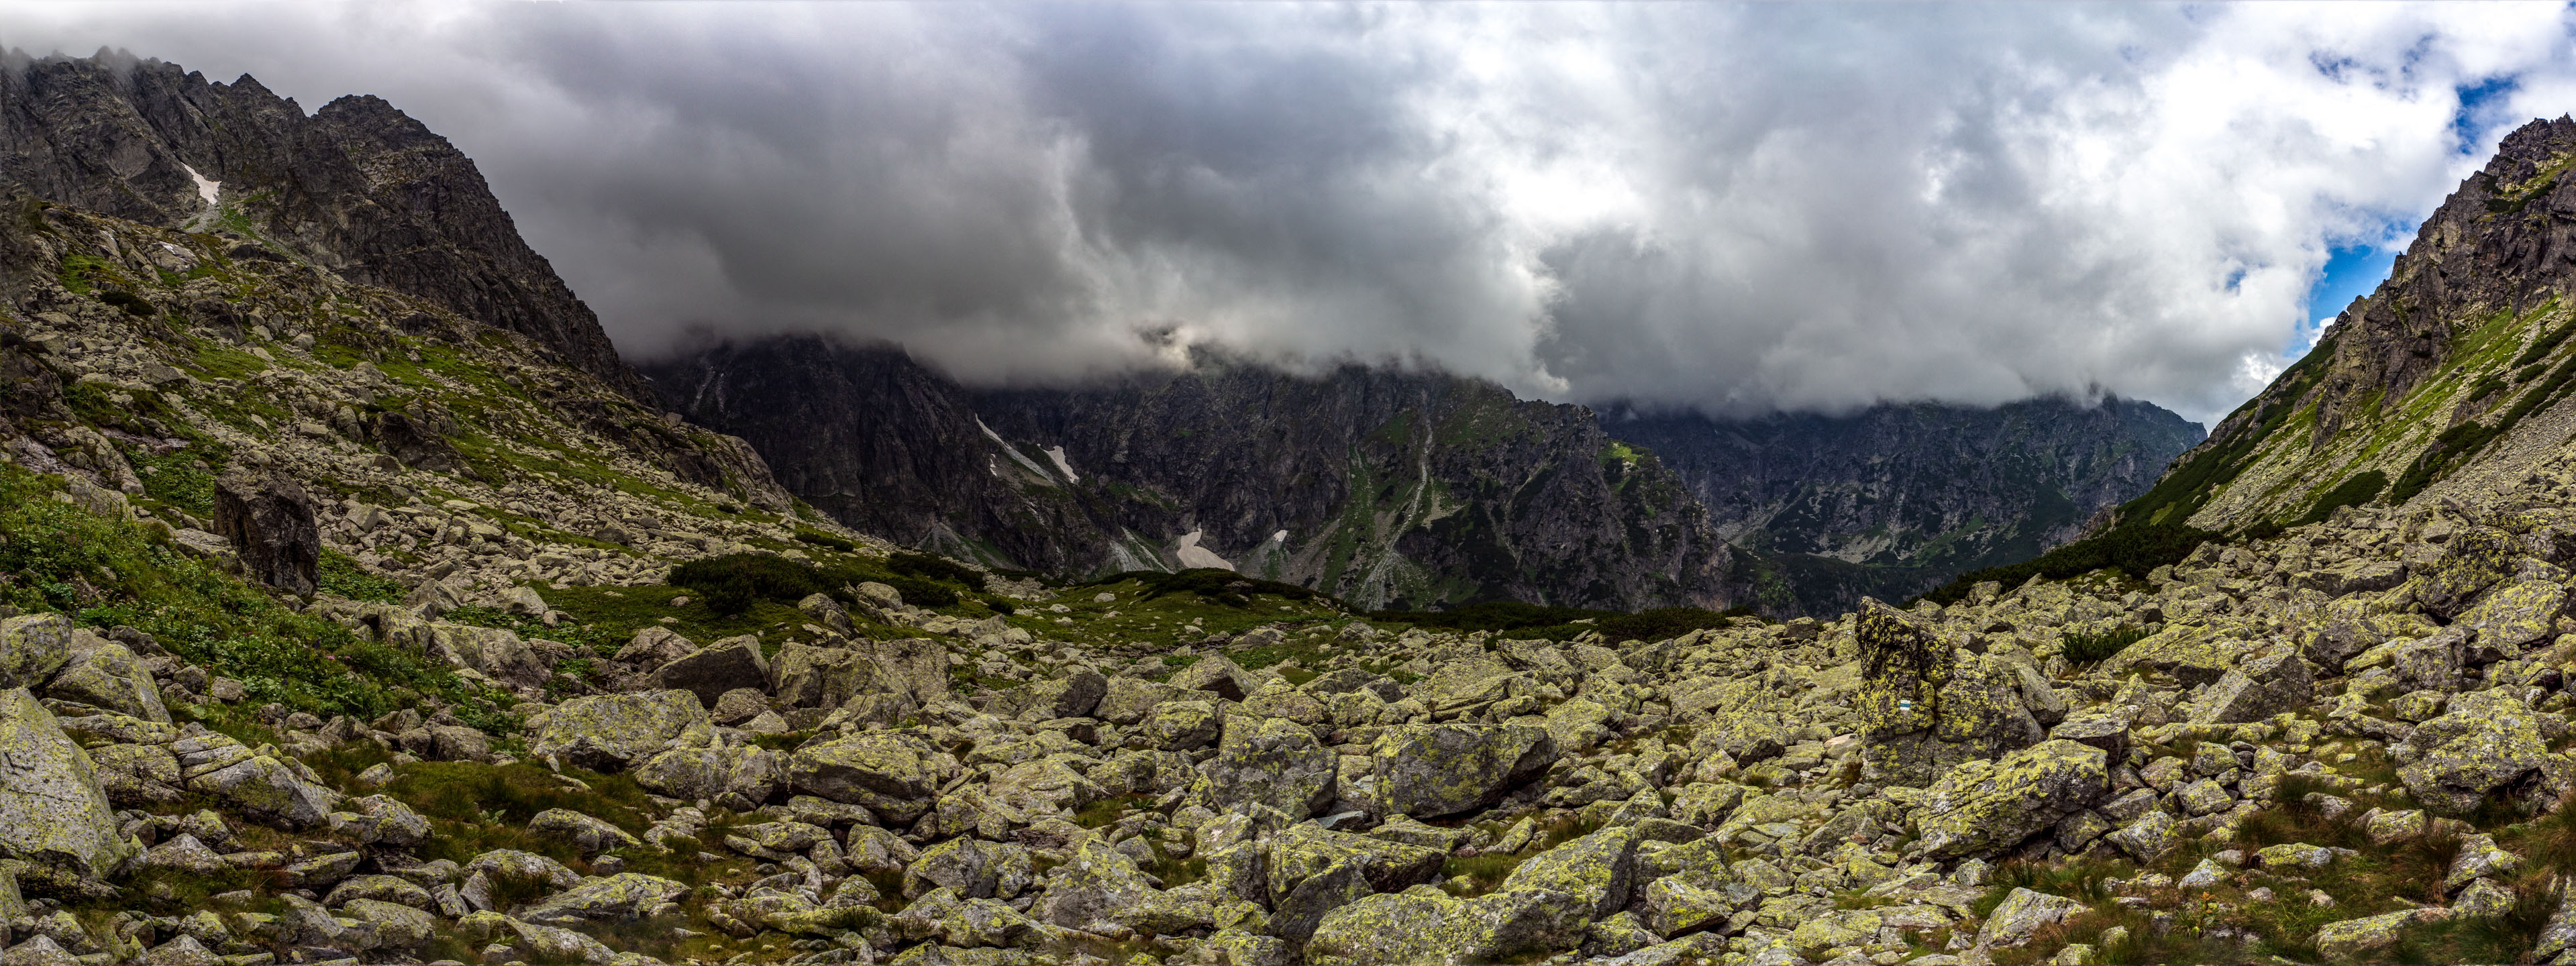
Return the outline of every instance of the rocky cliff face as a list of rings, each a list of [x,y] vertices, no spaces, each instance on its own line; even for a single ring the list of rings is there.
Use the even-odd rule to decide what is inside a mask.
[[[377,97],[342,97],[310,115],[246,75],[227,85],[161,61],[137,61],[103,55],[90,59],[51,58],[0,65],[0,192],[50,201],[152,225],[213,232],[240,246],[239,258],[275,257],[307,262],[349,280],[427,299],[479,322],[527,335],[543,349],[632,395],[643,385],[620,360],[592,312],[522,240],[471,160],[444,139]]]
[[[1348,367],[1314,379],[1211,360],[1190,373],[1140,376],[1078,389],[966,391],[891,349],[843,347],[804,337],[718,347],[682,361],[646,366],[671,408],[759,447],[791,491],[848,524],[898,540],[1062,574],[1220,564],[1320,589],[1372,607],[1499,598],[1610,608],[1717,603],[1730,556],[1680,482],[1652,457],[1609,440],[1585,409],[1520,401],[1498,387],[1469,379]]]
[[[2486,167],[2466,179],[2426,222],[2379,289],[2342,311],[2308,355],[2225,420],[2155,488],[2119,512],[2122,525],[2183,522],[2214,529],[2292,522],[2346,504],[2374,500],[2402,503],[2438,494],[2476,500],[2519,479],[2576,433],[2576,412],[2565,402],[2576,381],[2576,345],[2570,345],[2569,282],[2576,279],[2576,181],[2562,176],[2576,161],[2576,119],[2531,122],[2505,138]]]
[[[1755,599],[1773,610],[1828,614],[1854,607],[1860,595],[1907,598],[1968,570],[2028,559],[2079,534],[2089,516],[2145,492],[2172,459],[2202,439],[2201,427],[2149,403],[2113,398],[2091,406],[2060,399],[2031,400],[1989,409],[1934,405],[1883,405],[1845,416],[1799,414],[1722,421],[1695,414],[1650,414],[1614,407],[1600,421],[1611,437],[1656,452],[1706,506],[1719,533],[1758,562],[1743,578]]]

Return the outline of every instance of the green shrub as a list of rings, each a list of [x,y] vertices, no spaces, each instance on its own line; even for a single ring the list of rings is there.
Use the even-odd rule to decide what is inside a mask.
[[[794,536],[797,541],[845,553],[853,551],[857,548],[851,541],[826,533],[809,529],[799,528]]]
[[[327,548],[322,551],[317,567],[318,586],[321,591],[357,601],[400,602],[405,588],[393,579],[368,574],[348,555]]]
[[[896,551],[888,556],[885,568],[894,574],[920,578],[925,580],[949,582],[972,588],[981,588],[984,575],[973,569],[945,558],[905,551]]]
[[[2122,627],[2099,633],[2077,632],[2064,635],[2063,641],[2067,660],[2081,664],[2095,663],[2110,657],[2149,635],[2147,630],[2140,627]]]
[[[2035,576],[2050,580],[2061,580],[2108,568],[2116,568],[2133,579],[2143,579],[2157,567],[2177,563],[2214,534],[2184,525],[2160,524],[2120,528],[2056,548],[2031,561],[1969,572],[1922,597],[1946,605],[1966,598],[1976,583],[1991,580],[2013,589]]]
[[[2300,520],[2300,524],[2321,522],[2330,518],[2334,510],[2346,506],[2364,505],[2377,498],[2388,485],[2387,474],[2377,470],[2369,470],[2352,476],[2319,498],[2315,504]]]
[[[739,553],[690,561],[675,568],[666,583],[698,593],[716,614],[731,616],[746,612],[759,600],[793,603],[818,592],[852,603],[850,588],[861,582],[880,582],[892,587],[911,605],[935,608],[954,606],[961,600],[955,588],[918,577],[854,566],[818,566],[767,553]]]

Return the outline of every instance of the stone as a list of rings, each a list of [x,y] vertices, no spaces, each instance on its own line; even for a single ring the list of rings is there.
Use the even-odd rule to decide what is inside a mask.
[[[2421,751],[2398,769],[2398,776],[2416,800],[2437,814],[2458,817],[2474,811],[2490,791],[2516,783],[2549,765],[2548,744],[2536,714],[2506,687],[2454,696],[2444,715],[2418,725],[2410,743]]]
[[[1140,732],[1153,747],[1169,751],[1187,751],[1196,749],[1218,739],[1222,733],[1224,718],[1209,702],[1195,700],[1176,700],[1155,704],[1141,721]]]
[[[586,880],[516,914],[523,921],[544,925],[567,926],[587,922],[622,922],[641,918],[665,903],[680,901],[689,893],[690,887],[676,881],[639,873],[627,872]]]
[[[642,842],[631,834],[604,820],[570,809],[554,808],[543,811],[532,817],[527,826],[529,833],[559,839],[569,843],[586,855],[612,849],[641,847]]]
[[[1963,761],[1996,759],[2040,741],[2044,734],[2022,696],[2018,671],[2000,658],[1959,651],[1903,614],[1865,597],[1856,617],[1856,638],[1860,644],[1863,680],[1855,702],[1862,726],[1864,781],[1926,788]]]
[[[37,687],[48,681],[73,658],[74,625],[62,614],[47,613],[0,618],[0,688]]]
[[[2374,916],[2328,923],[2318,928],[2312,943],[2326,961],[2342,963],[2368,961],[2394,947],[2413,926],[2440,914],[2442,910],[2411,909]]]
[[[110,642],[90,649],[69,662],[44,689],[48,698],[85,704],[146,721],[166,724],[171,720],[149,668],[124,646]]]
[[[1214,692],[1221,699],[1238,701],[1259,690],[1260,681],[1221,654],[1210,654],[1173,673],[1166,683],[1185,690]]]
[[[1326,913],[1305,947],[1310,966],[1391,966],[1429,962],[1493,962],[1523,955],[1570,948],[1579,942],[1591,919],[1587,903],[1566,894],[1543,891],[1504,891],[1468,899],[1456,899],[1431,886],[1415,886],[1397,893],[1372,894]]]
[[[2502,650],[2507,656],[2517,655],[2524,648],[2554,636],[2555,620],[2566,611],[2567,593],[2565,586],[2556,580],[2528,580],[2503,584],[2485,592],[2473,606],[2459,616],[2457,623],[2476,630],[2480,644]]]
[[[24,687],[0,691],[0,801],[0,857],[58,869],[85,879],[102,879],[140,851],[140,844],[123,834],[89,756],[65,735],[54,718]]]
[[[1586,917],[1598,919],[1612,913],[1627,904],[1635,870],[1636,833],[1631,828],[1617,827],[1594,832],[1533,856],[1514,868],[1501,887],[1503,891],[1536,890],[1560,893],[1574,897],[1587,910]]]
[[[769,683],[769,667],[757,637],[747,635],[722,640],[662,666],[652,673],[649,679],[653,688],[682,690],[691,693],[706,707],[712,708],[726,692],[740,688],[765,689]]]
[[[340,908],[352,901],[365,900],[394,903],[417,909],[435,911],[438,907],[430,892],[419,884],[392,875],[360,875],[344,879],[330,889],[323,901],[327,907]]]
[[[82,960],[62,949],[50,936],[36,935],[0,953],[0,966],[85,966]]]
[[[373,941],[367,944],[370,949],[410,950],[422,946],[436,935],[440,921],[429,912],[407,905],[369,899],[354,899],[338,909],[340,915],[362,925]]]
[[[1107,679],[1096,671],[1085,667],[1075,667],[1058,678],[1035,682],[1005,694],[997,703],[999,707],[990,710],[997,714],[1029,721],[1089,717],[1107,691]]]
[[[737,727],[770,711],[767,697],[758,688],[742,687],[725,692],[710,709],[711,720],[718,725]]]
[[[1100,837],[1086,838],[1057,872],[1030,913],[1039,920],[1070,929],[1111,937],[1123,935],[1129,928],[1122,917],[1156,891],[1131,858]]]
[[[1917,826],[1921,834],[1916,846],[1925,858],[1945,860],[1988,854],[2011,847],[2041,831],[2050,829],[2066,816],[2093,804],[2109,787],[2103,750],[2059,738],[2011,753],[1998,762],[1970,762],[1958,766],[1927,791]]]
[[[2471,881],[2452,898],[2449,908],[2454,915],[2476,919],[2498,919],[2510,914],[2517,904],[2517,896],[2515,892],[2491,879],[2480,878]]]
[[[2444,888],[2446,892],[2456,892],[2475,879],[2507,877],[2520,867],[2520,857],[2499,847],[2492,836],[2483,832],[2462,836],[2459,849],[2445,877]]]
[[[152,868],[166,868],[203,874],[220,872],[231,868],[220,855],[192,835],[183,833],[150,849],[144,854],[143,865]]]
[[[2248,659],[2229,671],[2205,694],[2191,720],[2199,724],[2256,722],[2307,707],[2313,701],[2314,677],[2306,662],[2294,654],[2282,653]]]
[[[2228,878],[2228,869],[2211,859],[2204,858],[2178,881],[2177,885],[2185,889],[2209,889],[2223,884]]]
[[[2409,583],[2414,600],[2430,612],[2447,618],[2460,614],[2478,594],[2510,575],[2516,568],[2514,542],[2509,534],[2491,527],[2472,526],[2453,534],[2434,563],[2417,569]]]
[[[1216,700],[1216,694],[1197,692],[1167,684],[1136,677],[1122,676],[1108,679],[1102,696],[1091,716],[1107,722],[1123,726],[1134,725],[1144,721],[1164,703],[1179,701],[1198,701],[1204,703]]]
[[[2256,851],[2256,859],[2263,868],[2313,871],[2324,868],[2332,863],[2335,854],[2330,850],[2322,847],[2300,843],[2284,843],[2263,848]]]
[[[591,696],[568,700],[551,711],[529,747],[537,758],[557,758],[565,764],[602,772],[618,772],[658,752],[676,739],[703,746],[713,737],[712,726],[697,695],[686,690],[665,690],[641,693]]]
[[[207,949],[192,936],[183,935],[145,952],[140,959],[141,966],[223,966],[223,959]]]
[[[883,732],[871,732],[799,748],[788,757],[787,782],[793,790],[836,802],[864,806],[883,820],[900,824],[911,822],[933,806],[933,797],[959,767],[953,757],[919,746],[899,735]]]
[[[1310,730],[1283,719],[1228,718],[1217,753],[1201,765],[1215,806],[1230,809],[1251,805],[1265,805],[1298,820],[1314,814],[1335,799],[1338,755],[1318,743]]]
[[[1467,812],[1493,803],[1503,794],[1543,774],[1559,757],[1553,738],[1547,729],[1519,723],[1492,725],[1445,723],[1402,725],[1388,730],[1371,745],[1372,805],[1379,814],[1404,814],[1422,818],[1436,818]]]
[[[1273,908],[1269,932],[1300,944],[1308,939],[1324,914],[1372,893],[1397,891],[1435,879],[1447,852],[1327,830],[1312,823],[1294,823],[1272,834],[1263,858],[1265,889]]]
[[[2405,839],[2425,834],[2430,828],[2429,815],[2423,810],[2383,811],[2371,815],[2364,824],[2364,832],[2375,845],[2386,845]]]
[[[657,668],[694,652],[697,648],[689,639],[665,627],[649,626],[637,631],[626,645],[622,646],[612,659],[617,662],[637,666]],[[791,641],[790,648],[799,646]]]
[[[2130,724],[2125,717],[2111,710],[2092,710],[2072,714],[2049,731],[2049,738],[2068,740],[2102,749],[2108,761],[2123,761],[2126,757],[2130,741]]]
[[[989,842],[972,838],[956,838],[927,848],[903,874],[903,890],[906,898],[917,898],[934,889],[946,889],[965,899],[1015,898],[1036,882],[1033,859],[1027,849],[1017,845]]]
[[[292,594],[309,597],[317,589],[320,540],[312,499],[295,480],[281,473],[254,474],[238,468],[226,472],[218,479],[214,495],[214,531],[228,541],[248,577]]]
[[[443,622],[430,622],[411,630],[411,637],[422,651],[452,667],[471,670],[526,693],[542,687],[553,675],[549,661],[517,634],[509,630]]]

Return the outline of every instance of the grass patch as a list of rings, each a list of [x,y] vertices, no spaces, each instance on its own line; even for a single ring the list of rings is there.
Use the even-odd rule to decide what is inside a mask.
[[[400,602],[405,589],[398,581],[366,573],[354,559],[341,552],[325,548],[321,552],[317,567],[317,583],[321,591],[357,601]]]
[[[2062,640],[2067,660],[2081,664],[2096,663],[2115,655],[2129,646],[2149,636],[2149,632],[2143,627],[2120,627],[2098,632],[2071,632],[2063,635]]]

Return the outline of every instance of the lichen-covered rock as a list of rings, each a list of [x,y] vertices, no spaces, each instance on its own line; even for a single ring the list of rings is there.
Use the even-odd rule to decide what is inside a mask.
[[[654,876],[630,872],[590,879],[519,912],[517,917],[528,922],[547,925],[567,926],[589,921],[625,921],[643,917],[664,904],[674,902],[688,894],[690,888],[682,883]]]
[[[2068,898],[2036,892],[2026,888],[2016,888],[1988,916],[1977,937],[1977,946],[1989,948],[2015,948],[2027,943],[2039,929],[2061,922],[2088,909],[2085,904]]]
[[[1526,954],[1573,948],[1591,920],[1589,903],[1567,894],[1542,891],[1506,891],[1460,900],[1429,886],[1416,886],[1400,892],[1370,895],[1326,913],[1305,947],[1310,966],[1404,966],[1432,962],[1492,962]]]
[[[508,630],[445,622],[430,622],[410,629],[410,638],[423,652],[455,668],[468,669],[523,691],[539,688],[552,676],[552,669],[546,659],[516,633]]]
[[[41,686],[71,660],[74,625],[65,615],[49,613],[0,618],[0,688]]]
[[[323,901],[327,907],[340,908],[353,901],[368,900],[393,903],[417,909],[435,911],[437,906],[430,892],[420,885],[403,878],[387,875],[360,875],[344,879],[330,889]]]
[[[2472,526],[2453,533],[2436,562],[2417,570],[2409,582],[2414,600],[2428,611],[2448,618],[2463,612],[2477,595],[2512,574],[2517,567],[2515,543],[2510,535],[2493,527]]]
[[[1448,855],[1445,851],[1326,830],[1311,823],[1295,823],[1272,834],[1265,853],[1266,887],[1273,909],[1271,932],[1294,942],[1304,942],[1327,912],[1371,893],[1396,891],[1433,880]]]
[[[361,925],[372,941],[366,945],[375,950],[406,950],[418,948],[435,936],[440,922],[429,912],[403,904],[363,898],[350,900],[338,909],[340,915]]]
[[[2414,925],[2442,916],[2447,910],[2433,909],[2410,909],[2385,914],[2328,923],[2320,927],[2314,936],[2313,945],[2327,962],[2347,963],[2368,961],[2394,947]]]
[[[1223,716],[1207,702],[1194,700],[1172,700],[1153,705],[1142,719],[1141,734],[1157,748],[1173,751],[1186,751],[1195,749],[1216,740],[1222,734]]]
[[[649,676],[653,687],[686,691],[696,696],[703,706],[712,708],[726,692],[740,688],[765,689],[769,686],[769,666],[757,637],[749,635],[721,640],[660,667]]]
[[[1586,835],[1529,858],[1514,869],[1501,887],[1503,891],[1540,890],[1571,895],[1581,902],[1591,918],[1605,917],[1627,904],[1633,882],[1637,833],[1630,827],[1613,827]]]
[[[1446,723],[1402,725],[1385,731],[1371,747],[1371,772],[1374,778],[1372,809],[1382,815],[1404,814],[1422,818],[1435,818],[1469,811],[1492,803],[1502,794],[1537,777],[1556,761],[1559,752],[1548,729],[1517,723],[1490,725]]]
[[[934,940],[939,944],[964,950],[1002,949],[1041,944],[1047,937],[1040,922],[997,900],[962,897],[942,886],[920,896],[890,921],[893,928],[905,938]],[[997,964],[1027,961],[986,957],[983,961]],[[956,962],[960,960],[917,958],[916,963]],[[937,950],[927,945],[915,949]]]
[[[934,805],[933,797],[959,767],[952,756],[931,750],[895,733],[869,732],[847,738],[798,748],[788,759],[787,776],[792,789],[832,801],[863,806],[886,821],[900,824],[914,821]]]
[[[2304,709],[2314,698],[2314,676],[2306,662],[2296,655],[2285,652],[2252,658],[2229,670],[2207,691],[2192,719],[2195,723],[2244,723],[2261,721],[2283,713]]]
[[[125,646],[108,642],[80,654],[59,671],[45,689],[47,698],[84,704],[147,721],[167,724],[171,719],[149,669]]]
[[[2103,750],[2065,740],[2050,740],[1990,762],[1971,762],[1952,770],[1926,793],[1917,825],[1922,835],[1915,846],[1926,859],[1947,860],[1992,853],[2012,846],[2054,825],[2071,812],[2091,806],[2109,787]]]
[[[140,851],[140,844],[123,834],[89,757],[63,733],[55,718],[22,687],[0,691],[0,858],[17,859],[92,879],[103,878]]]
[[[1035,721],[1090,716],[1107,690],[1107,678],[1090,668],[1075,667],[1058,678],[1036,682],[1006,693],[988,710],[997,715]]]
[[[2491,834],[2479,833],[2462,837],[2459,849],[2445,877],[2444,888],[2446,892],[2455,892],[2478,878],[2504,878],[2520,867],[2520,857],[2499,847]]]
[[[1283,719],[1228,718],[1216,755],[1200,766],[1208,781],[1211,798],[1217,807],[1231,809],[1253,805],[1264,805],[1299,819],[1313,814],[1335,799],[1339,756],[1319,744],[1309,729]]]
[[[2552,764],[2538,717],[2520,698],[2503,688],[2455,696],[2446,714],[2419,725],[2410,743],[2420,751],[2398,769],[2399,778],[2417,800],[2438,814],[2460,816],[2473,812],[2490,791],[2519,782]]]
[[[935,888],[945,888],[966,899],[1015,898],[1035,882],[1034,859],[1023,846],[958,837],[927,848],[903,873],[903,890],[907,898],[916,898]]]
[[[2154,671],[2168,674],[2187,686],[2216,682],[2256,645],[2240,636],[2233,626],[2176,623],[2131,645],[2103,662],[2098,672],[2114,678],[2124,678],[2136,671]]]
[[[1864,677],[1856,703],[1862,725],[1864,778],[1872,782],[1920,787],[1931,783],[1963,761],[1994,758],[2039,741],[2044,733],[2024,702],[2017,670],[1995,657],[1960,652],[1901,613],[1866,597],[1856,617]]]
[[[643,844],[631,834],[604,820],[570,809],[554,808],[543,811],[532,817],[527,826],[529,833],[564,840],[586,854],[624,847],[639,847]]]
[[[1103,721],[1123,726],[1134,725],[1146,720],[1158,707],[1168,702],[1213,700],[1217,696],[1206,692],[1195,692],[1168,684],[1135,677],[1122,676],[1108,679],[1102,696],[1091,715]]]
[[[292,766],[268,755],[253,755],[223,767],[187,779],[190,789],[217,797],[258,818],[300,828],[324,824],[340,798],[327,788],[306,781]]]
[[[1034,917],[1057,926],[1115,938],[1129,930],[1123,918],[1130,909],[1146,901],[1155,890],[1130,856],[1116,850],[1104,839],[1094,837],[1085,839],[1054,875],[1041,898],[1030,910]]]
[[[677,739],[704,746],[714,735],[705,708],[696,695],[680,689],[639,693],[592,696],[568,700],[549,713],[529,749],[536,757],[559,759],[562,763],[597,771],[618,772],[649,757]]]

